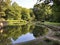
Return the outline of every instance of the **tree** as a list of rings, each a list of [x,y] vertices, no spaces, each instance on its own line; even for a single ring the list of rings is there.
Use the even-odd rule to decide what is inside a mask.
[[[49,3],[51,3],[52,0],[45,0],[44,3],[37,4],[34,6],[33,11],[34,11],[34,13],[37,20],[41,20],[44,19],[44,20],[53,21],[53,22],[60,22],[59,18],[60,18],[60,15],[59,14],[60,14],[60,10],[59,9],[60,9],[60,0],[53,0],[53,5],[52,6],[49,5]],[[43,0],[39,0],[39,2]],[[42,4],[44,4],[42,5]],[[41,8],[41,7],[43,7]],[[42,5],[42,6],[41,5]],[[44,5],[44,6],[43,6]]]
[[[6,16],[5,11],[10,3],[11,0],[1,0],[0,3],[0,12],[1,18],[5,18]],[[9,2],[9,3],[8,4],[8,2]]]
[[[43,17],[46,21],[50,21],[51,19],[52,13],[52,9],[50,5],[45,5],[45,6],[44,10],[45,9],[44,13],[44,17]]]
[[[30,21],[31,21],[35,20],[35,16],[33,12],[33,9],[30,9],[30,13],[29,11],[30,15]]]
[[[44,10],[45,4],[38,4],[34,6],[33,11],[35,15],[35,18],[39,21],[40,20],[41,21],[44,14]]]
[[[52,8],[53,16],[53,21],[56,22],[60,22],[59,17],[60,19],[60,1],[58,0],[53,0],[54,2],[54,4]]]
[[[7,17],[6,18],[10,20],[20,20],[21,18],[21,9],[22,9],[15,1],[10,7],[9,5],[9,9],[8,7],[5,11]]]
[[[13,9],[14,8],[13,12],[14,11],[13,13],[15,14],[15,20],[20,20],[21,18],[21,11],[22,9],[15,1],[12,5]]]
[[[21,13],[22,17],[20,17],[24,20],[29,21],[30,19],[30,13],[29,15],[30,11],[31,10],[24,8],[23,7]]]
[[[39,4],[36,4],[33,9],[35,15],[37,20],[39,21],[40,19],[40,21],[43,20],[48,20],[50,17],[52,13],[52,10],[50,5],[43,3]]]
[[[58,5],[59,7],[60,3],[60,0],[53,0],[54,4]]]

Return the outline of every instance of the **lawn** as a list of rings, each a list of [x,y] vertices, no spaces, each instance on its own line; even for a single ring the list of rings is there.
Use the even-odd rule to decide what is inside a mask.
[[[44,24],[48,25],[59,26],[60,26],[60,23],[50,22],[44,22]]]
[[[27,24],[27,21],[23,20],[5,20],[9,23],[6,25],[22,25]]]

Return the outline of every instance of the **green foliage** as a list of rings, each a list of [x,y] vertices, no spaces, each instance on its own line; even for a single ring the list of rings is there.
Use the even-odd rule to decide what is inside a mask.
[[[51,6],[50,6],[46,4],[43,3],[35,5],[33,10],[36,17],[36,19],[41,21],[42,20],[49,20],[47,19],[51,16],[52,12]]]
[[[27,9],[20,6],[15,2],[12,4],[11,5],[11,0],[4,0],[4,2],[3,0],[1,4],[0,2],[1,7],[0,5],[0,12],[4,12],[5,14],[5,16],[3,18],[7,20],[21,20],[30,21],[34,20],[34,14],[32,10],[33,9]]]
[[[32,10],[30,9],[22,8],[21,15],[23,16],[21,17],[23,20],[30,21],[34,19],[34,14]]]
[[[53,0],[54,4],[57,4],[59,7],[60,3],[60,0]]]
[[[25,20],[29,20],[30,18],[29,10],[25,8],[23,8],[21,13],[22,15],[22,19]]]
[[[48,4],[52,1],[48,0],[44,0],[46,1],[44,3],[36,4],[35,5],[33,9],[34,15],[35,13],[35,17],[38,21],[41,20],[39,21],[43,20],[55,22],[60,22],[59,18],[60,20],[60,0],[53,0],[53,5],[52,6]]]
[[[33,9],[34,15],[35,13],[35,17],[37,20],[41,20],[44,13],[44,3],[43,5],[37,4],[39,5],[35,5]]]
[[[53,21],[56,22],[60,22],[60,4],[59,6],[55,4],[52,8],[53,12]]]

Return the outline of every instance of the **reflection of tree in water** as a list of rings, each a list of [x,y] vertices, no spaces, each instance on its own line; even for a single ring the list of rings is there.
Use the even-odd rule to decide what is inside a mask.
[[[28,32],[32,32],[32,31],[34,27],[34,25],[29,25],[31,24],[27,25],[29,24],[25,25],[22,25],[22,34],[26,34]]]
[[[0,45],[7,45],[8,42],[8,45],[11,43],[11,38],[10,40],[11,37],[15,40],[20,36],[23,34],[26,34],[28,32],[32,32],[32,30],[34,26],[33,26],[29,24],[25,25],[15,26],[8,26],[4,27],[4,30],[2,34],[0,34]]]
[[[29,32],[30,26],[32,25],[22,25],[22,34],[27,34],[25,33]]]
[[[29,32],[33,33],[34,36],[37,37],[41,36],[45,34],[46,34],[47,30],[47,28],[40,26],[36,26],[29,24],[25,24],[27,25],[14,26],[8,26],[3,29],[4,30],[3,33],[0,34],[0,45],[7,45],[8,42],[8,45],[11,43],[11,38],[13,38],[15,40],[20,36],[23,34],[25,34]]]
[[[45,35],[48,30],[46,27],[39,26],[35,26],[35,27],[32,33],[33,33],[34,36],[37,37]]]
[[[8,39],[7,35],[5,33],[0,33],[0,45],[7,45],[7,42],[9,44],[11,43],[11,40]],[[3,29],[2,29],[3,30]],[[3,32],[4,32],[4,31]]]

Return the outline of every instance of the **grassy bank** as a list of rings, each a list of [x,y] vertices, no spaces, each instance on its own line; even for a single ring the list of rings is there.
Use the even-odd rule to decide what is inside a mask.
[[[27,21],[23,20],[6,20],[8,24],[6,25],[23,25],[29,23]]]
[[[50,22],[44,22],[44,24],[48,25],[59,26],[60,26],[60,23]]]

